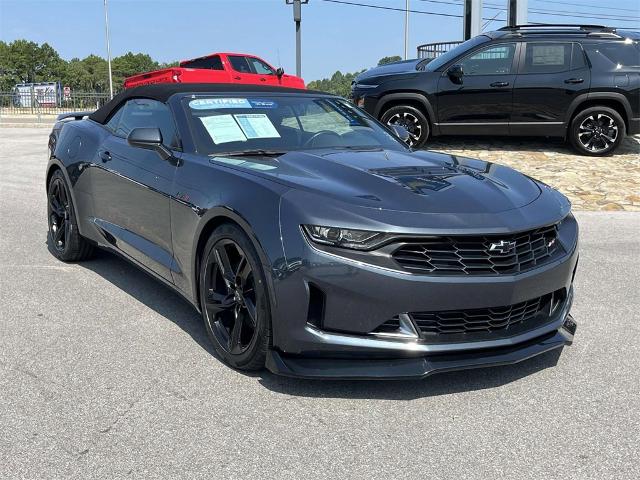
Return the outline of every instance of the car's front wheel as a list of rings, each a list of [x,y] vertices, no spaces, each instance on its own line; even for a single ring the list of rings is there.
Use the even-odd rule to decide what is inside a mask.
[[[200,267],[199,286],[201,309],[207,331],[216,351],[229,365],[242,370],[258,370],[264,367],[271,334],[271,324],[270,311],[264,274],[256,251],[246,234],[238,227],[232,224],[224,224],[213,231],[205,247]]]
[[[409,137],[406,142],[411,148],[418,148],[422,147],[429,137],[430,129],[428,120],[422,112],[416,108],[409,105],[397,105],[385,111],[381,118],[381,122],[389,126],[396,125],[404,127],[409,132]]]
[[[65,262],[74,262],[88,259],[93,251],[93,246],[90,242],[80,235],[72,199],[68,185],[61,171],[57,170],[50,177],[47,193],[48,237],[50,249],[56,258]]]
[[[620,115],[616,110],[602,106],[595,106],[584,110],[578,113],[571,122],[569,134],[569,140],[573,147],[580,153],[584,155],[595,156],[604,156],[610,154],[619,146],[623,139],[625,134],[625,126],[624,121]]]

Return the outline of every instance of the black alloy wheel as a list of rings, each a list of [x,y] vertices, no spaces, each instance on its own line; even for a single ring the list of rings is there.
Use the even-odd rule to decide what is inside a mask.
[[[389,126],[398,125],[403,127],[409,132],[409,137],[406,142],[411,148],[420,148],[426,141],[430,133],[429,124],[427,119],[422,112],[412,106],[404,105],[393,107],[386,111],[381,118],[381,122]]]
[[[47,194],[48,238],[52,253],[60,260],[67,262],[79,261],[89,258],[93,251],[93,245],[80,235],[75,216],[72,199],[65,179],[60,171],[56,171],[51,176],[48,187]]]
[[[57,177],[52,180],[49,190],[48,199],[49,223],[50,237],[52,241],[52,246],[59,252],[64,252],[67,245],[70,232],[70,206],[67,191],[63,179]]]
[[[570,139],[573,146],[582,154],[593,156],[602,156],[613,152],[619,145],[624,137],[625,129],[624,121],[616,111],[607,107],[591,107],[576,115],[571,125]]]
[[[263,368],[269,340],[269,317],[265,287],[259,260],[249,240],[240,229],[232,225],[223,225],[213,233],[205,249],[206,255],[201,266],[200,288],[202,312],[208,332],[218,353],[233,367],[248,370]]]

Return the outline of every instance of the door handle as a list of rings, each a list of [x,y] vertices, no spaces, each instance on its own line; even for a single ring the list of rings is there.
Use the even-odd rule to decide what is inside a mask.
[[[264,78],[260,78],[261,83],[262,82],[266,82],[266,79]]]
[[[585,81],[581,78],[571,78],[565,80],[564,83],[569,84],[579,84],[584,82]]]
[[[234,76],[234,78],[233,76],[234,80],[241,80],[241,77],[239,76]]]
[[[107,151],[101,151],[99,155],[103,163],[110,161],[112,159],[111,154]]]
[[[509,82],[494,82],[490,84],[491,87],[498,88],[505,87],[509,86]]]

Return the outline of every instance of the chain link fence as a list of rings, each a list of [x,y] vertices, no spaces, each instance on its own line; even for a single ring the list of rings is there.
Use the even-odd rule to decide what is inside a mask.
[[[75,111],[94,110],[101,106],[109,100],[109,95],[102,93],[77,93],[73,92],[67,95],[45,94],[33,90],[25,92],[20,91],[6,92],[0,92],[0,117],[5,116],[30,116],[34,115],[41,116],[45,116],[49,115],[54,116],[63,113]]]

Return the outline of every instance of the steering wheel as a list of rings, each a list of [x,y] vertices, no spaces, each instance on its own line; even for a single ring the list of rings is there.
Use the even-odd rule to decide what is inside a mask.
[[[312,135],[303,145],[303,148],[306,147],[313,145],[318,138],[324,135],[327,136],[325,135],[336,137],[341,140],[342,138],[340,135],[335,132],[327,130],[321,130]]]

